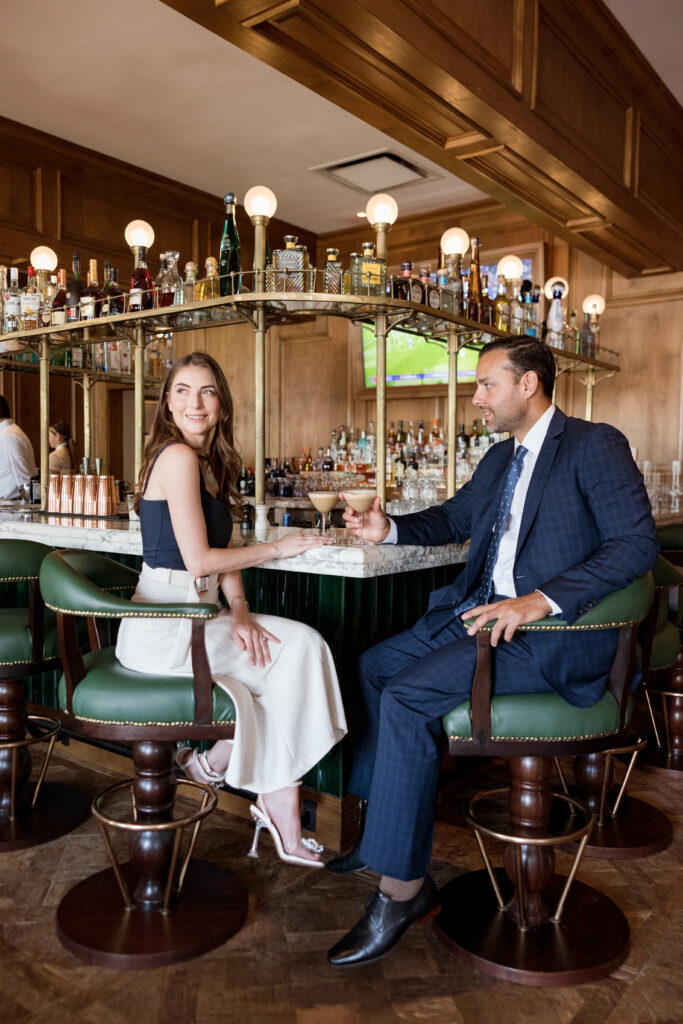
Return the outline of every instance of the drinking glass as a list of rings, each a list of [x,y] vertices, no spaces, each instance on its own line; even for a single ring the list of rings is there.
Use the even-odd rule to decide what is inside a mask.
[[[362,532],[364,513],[372,507],[376,495],[376,491],[370,490],[348,490],[344,492],[344,498],[347,504],[356,512],[360,515],[360,524],[357,536],[356,543],[360,545],[365,543],[362,538]]]
[[[322,518],[321,535],[324,536],[327,528],[327,516],[337,504],[339,495],[335,492],[325,491],[310,491],[307,496],[315,508],[320,513]]]

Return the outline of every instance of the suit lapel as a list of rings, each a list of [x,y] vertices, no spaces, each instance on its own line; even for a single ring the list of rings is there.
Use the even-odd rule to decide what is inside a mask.
[[[536,516],[545,485],[561,442],[561,436],[564,430],[566,419],[564,414],[558,408],[554,414],[533,471],[526,497],[516,549],[515,560],[517,559]]]
[[[468,580],[470,584],[481,573],[491,539],[491,535],[496,515],[507,476],[514,453],[514,440],[510,439],[495,446],[501,450],[495,453],[498,457],[492,468],[491,478],[481,498],[466,565],[468,570]]]

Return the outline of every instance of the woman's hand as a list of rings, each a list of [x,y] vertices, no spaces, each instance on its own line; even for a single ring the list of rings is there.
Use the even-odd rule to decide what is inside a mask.
[[[239,649],[247,652],[250,665],[258,664],[261,668],[272,661],[269,650],[269,642],[280,643],[278,638],[254,621],[247,611],[231,614],[231,634]]]
[[[379,542],[384,540],[389,533],[390,522],[381,508],[381,500],[378,495],[374,501],[371,509],[363,514],[362,523],[362,537],[364,541]],[[361,526],[361,516],[347,505],[343,514],[346,530],[351,531],[358,531]],[[340,492],[340,499],[344,500],[344,495]]]
[[[275,558],[287,558],[301,554],[310,549],[332,543],[331,539],[324,538],[316,534],[312,530],[305,533],[296,534],[289,536],[277,541],[273,544]]]

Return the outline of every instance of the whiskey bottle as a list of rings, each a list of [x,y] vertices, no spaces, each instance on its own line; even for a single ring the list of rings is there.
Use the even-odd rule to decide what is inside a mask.
[[[421,268],[420,275],[420,280],[423,286],[424,292],[423,303],[436,311],[440,308],[440,301],[439,290],[437,286],[431,282],[431,268],[428,266]]]
[[[335,248],[328,248],[326,251],[326,261],[324,269],[324,289],[325,293],[334,294],[341,294],[342,288],[342,270],[341,265],[338,259],[339,254],[339,250]]]
[[[375,245],[371,242],[364,242],[362,245],[363,253],[360,265],[360,286],[357,294],[373,296],[384,296],[386,291],[386,261],[382,258],[375,255]]]
[[[412,271],[412,262],[404,260],[401,264],[401,276],[396,278],[392,278],[392,297],[404,301],[412,301],[411,291]]]
[[[118,269],[112,266],[110,261],[105,261],[105,283],[103,289],[103,296],[101,308],[101,316],[121,315],[124,311],[124,295],[118,283]]]
[[[145,246],[132,246],[135,263],[133,273],[131,277],[131,286],[129,294],[129,312],[152,309],[155,301],[153,280],[146,264],[147,250]]]
[[[235,197],[233,193],[229,192],[224,196],[225,210],[225,219],[219,255],[220,294],[224,296],[241,293],[241,269],[239,236],[236,220],[236,210]]]
[[[482,306],[482,285],[480,271],[480,239],[477,237],[472,237],[471,244],[472,251],[469,278],[469,282],[467,304],[467,318],[476,322],[481,322]]]
[[[19,331],[20,317],[20,292],[18,284],[18,267],[10,267],[9,272],[9,284],[4,292],[3,301],[3,333],[13,333]]]
[[[298,245],[298,236],[286,235],[284,239],[285,249],[274,250],[272,256],[272,262],[267,269],[267,290],[278,292],[304,292],[304,271],[308,265],[307,253],[305,247]]]
[[[178,251],[170,251],[165,254],[166,262],[166,267],[164,272],[159,275],[156,282],[157,288],[157,299],[159,307],[177,304],[176,297],[181,290],[182,286],[182,281],[177,269],[177,263],[179,256]]]
[[[92,320],[100,317],[101,307],[102,294],[99,288],[97,261],[96,259],[90,259],[87,283],[87,287],[82,291],[80,299],[80,320]]]
[[[28,331],[38,328],[38,318],[41,299],[36,283],[34,268],[29,264],[27,271],[27,283],[20,293],[20,322],[19,329],[22,331]]]
[[[360,286],[360,265],[361,255],[357,252],[351,252],[349,258],[349,267],[343,272],[342,285],[343,294],[358,294]]]
[[[482,310],[481,321],[488,325],[493,326],[495,317],[494,312],[494,304],[489,294],[488,283],[488,274],[482,275]]]
[[[78,321],[80,313],[80,299],[83,288],[80,269],[80,257],[78,252],[74,252],[72,263],[72,277],[68,285],[66,296],[66,321],[70,323]]]
[[[217,261],[214,257],[208,257],[205,262],[206,276],[196,282],[195,296],[197,301],[206,301],[220,297],[220,284]]]

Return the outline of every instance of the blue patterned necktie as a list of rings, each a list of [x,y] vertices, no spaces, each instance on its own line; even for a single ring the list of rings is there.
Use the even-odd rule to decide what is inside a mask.
[[[520,444],[511,463],[499,504],[485,563],[478,590],[463,601],[455,610],[455,615],[460,615],[474,607],[488,603],[493,589],[493,574],[504,530],[508,517],[515,489],[520,476],[523,461],[528,449]]]

